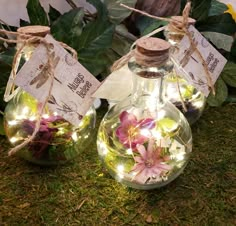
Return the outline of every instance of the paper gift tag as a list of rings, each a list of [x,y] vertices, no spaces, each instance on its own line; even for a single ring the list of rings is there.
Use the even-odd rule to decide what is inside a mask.
[[[56,111],[58,114],[71,123],[78,126],[82,118],[86,113],[92,104],[94,100],[91,96],[99,86],[100,82],[76,60],[55,40],[48,34],[45,39],[54,46],[50,53],[53,60],[54,72],[54,79],[50,99],[48,102],[48,106],[52,111]],[[48,59],[46,48],[42,45],[38,45],[29,61],[25,63],[21,69],[17,74],[15,81],[15,84],[34,96],[39,101],[43,103],[48,94],[51,82],[51,78],[49,74]]]
[[[202,62],[195,50],[190,48],[190,43],[189,38],[185,35],[179,44],[172,56],[172,57],[177,64],[181,65],[185,73],[182,74],[189,83],[202,92],[203,92],[206,97],[208,96],[210,92],[207,81],[207,75],[202,64]],[[195,43],[203,58],[207,64],[214,85],[223,69],[227,61],[200,33],[200,32],[191,25],[188,29],[192,36]]]
[[[131,72],[126,63],[126,65],[110,74],[103,82],[101,85],[93,95],[93,97],[94,97],[111,100],[114,101],[120,101],[127,97],[131,94],[132,90],[132,72]]]

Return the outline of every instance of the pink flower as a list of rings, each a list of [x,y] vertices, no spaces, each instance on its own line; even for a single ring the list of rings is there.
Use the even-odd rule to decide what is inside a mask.
[[[167,157],[161,157],[161,147],[156,147],[153,139],[151,139],[148,144],[147,151],[146,148],[142,145],[137,144],[137,149],[140,154],[140,156],[138,156],[134,157],[135,162],[136,162],[132,170],[130,170],[137,173],[134,178],[135,181],[141,184],[145,184],[149,179],[153,178],[157,179],[161,176],[168,172],[172,167],[163,162],[169,158]]]
[[[135,115],[127,112],[128,111],[123,111],[120,115],[120,119],[121,125],[117,128],[116,133],[116,135],[121,143],[126,147],[129,148],[135,148],[137,144],[143,144],[149,138],[140,133],[140,128],[141,129],[145,128],[150,129],[154,128],[155,124],[154,120],[150,118],[143,119],[138,121]]]

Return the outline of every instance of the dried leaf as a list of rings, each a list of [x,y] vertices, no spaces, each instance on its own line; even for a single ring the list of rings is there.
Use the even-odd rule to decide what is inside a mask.
[[[31,204],[27,202],[22,204],[21,204],[17,206],[18,208],[23,209],[30,206]]]

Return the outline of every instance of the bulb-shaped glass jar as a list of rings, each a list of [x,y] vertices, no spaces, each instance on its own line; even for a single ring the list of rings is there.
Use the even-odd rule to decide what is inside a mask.
[[[172,102],[185,116],[190,124],[191,125],[197,121],[200,117],[205,107],[206,99],[203,93],[199,91],[193,86],[188,83],[184,78],[184,73],[186,73],[178,63],[172,58],[175,66],[175,70],[167,76],[166,75],[164,79],[165,89],[165,94],[166,98]],[[180,31],[182,30],[177,28],[178,24],[173,24],[171,21],[164,32],[166,38],[168,42],[172,45],[170,53],[173,53],[177,49],[180,42],[184,36],[184,32]],[[180,16],[173,16],[172,19],[180,22],[184,19]],[[188,25],[194,25],[195,21],[194,19],[188,17]]]
[[[177,177],[183,170],[188,162],[192,147],[192,137],[190,127],[186,119],[180,111],[171,103],[163,98],[163,77],[171,73],[174,64],[168,59],[169,43],[163,40],[155,38],[146,38],[138,41],[135,51],[135,55],[130,61],[128,65],[133,74],[133,94],[125,100],[118,103],[111,108],[104,117],[100,125],[98,133],[97,144],[99,156],[111,175],[118,181],[133,188],[147,190],[157,188],[166,185]]]
[[[40,123],[40,128],[34,139],[26,146],[17,152],[16,155],[35,164],[44,165],[52,165],[63,164],[75,158],[80,152],[83,149],[89,144],[89,138],[95,126],[96,112],[92,106],[90,109],[81,121],[80,125],[76,127],[58,115],[57,112],[52,112],[46,107]],[[33,133],[37,120],[40,104],[35,98],[28,93],[20,89],[16,95],[9,101],[5,109],[4,118],[4,123],[6,134],[10,142],[14,147],[20,144],[25,140]],[[19,29],[19,32],[24,33],[42,36],[45,36],[49,31],[49,27],[39,26],[27,26]],[[27,45],[23,50],[23,55],[25,60],[29,60],[36,45]]]

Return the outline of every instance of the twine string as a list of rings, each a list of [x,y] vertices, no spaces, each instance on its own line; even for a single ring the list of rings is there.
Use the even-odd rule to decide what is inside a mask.
[[[40,125],[43,113],[50,97],[53,86],[54,78],[54,68],[52,56],[50,53],[53,48],[51,44],[47,42],[45,38],[26,34],[19,32],[5,31],[7,30],[0,29],[0,34],[9,35],[16,35],[14,36],[20,35],[21,39],[17,40],[0,37],[0,41],[1,40],[8,43],[15,43],[13,44],[22,43],[21,47],[17,51],[14,57],[12,65],[12,69],[7,85],[4,96],[4,100],[8,101],[12,98],[17,94],[17,90],[15,90],[14,80],[15,80],[20,60],[22,56],[23,49],[30,44],[42,44],[46,48],[47,52],[48,61],[47,62],[48,66],[48,70],[49,76],[51,80],[47,96],[40,106],[34,130],[32,134],[28,138],[18,145],[9,151],[9,156],[13,155],[23,148],[33,140],[37,134],[40,128]],[[62,47],[70,52],[75,59],[77,59],[77,52],[72,48],[66,44],[62,42],[58,42]]]

